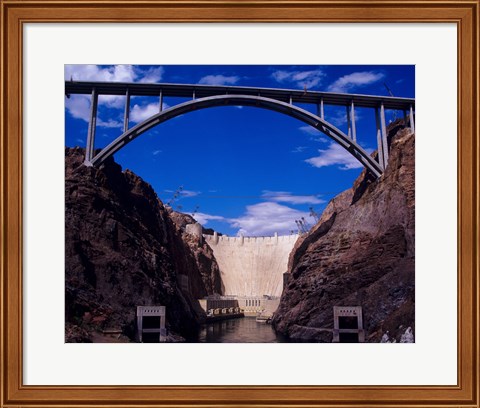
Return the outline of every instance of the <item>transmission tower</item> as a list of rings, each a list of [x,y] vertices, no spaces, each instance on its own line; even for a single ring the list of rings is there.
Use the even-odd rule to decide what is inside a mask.
[[[306,220],[305,217],[302,217],[301,220],[304,226],[307,231],[310,230],[311,226],[309,224]]]
[[[172,197],[168,202],[167,205],[171,207],[173,206],[173,204],[175,201],[180,195],[183,189],[183,186],[179,186],[175,192],[174,193]]]
[[[308,232],[309,228],[308,225],[305,220],[303,216],[300,220],[295,220],[298,230],[300,234],[304,234]]]

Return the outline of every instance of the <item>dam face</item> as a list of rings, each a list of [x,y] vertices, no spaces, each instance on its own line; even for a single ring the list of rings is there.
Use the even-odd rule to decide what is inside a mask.
[[[238,298],[259,298],[265,296],[280,297],[283,289],[283,273],[287,272],[288,261],[289,255],[299,235],[276,236],[270,237],[232,237],[220,236],[214,235],[203,235],[206,241],[212,249],[220,270],[226,296],[234,296]]]

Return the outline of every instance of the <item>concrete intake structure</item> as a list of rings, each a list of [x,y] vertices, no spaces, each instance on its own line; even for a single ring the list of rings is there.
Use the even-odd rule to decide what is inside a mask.
[[[283,285],[283,273],[287,271],[289,255],[299,235],[294,235],[266,237],[234,237],[220,236],[216,235],[203,235],[206,241],[212,249],[220,270],[226,296],[234,296],[238,298],[247,297],[245,298],[270,296],[277,297],[281,296]]]

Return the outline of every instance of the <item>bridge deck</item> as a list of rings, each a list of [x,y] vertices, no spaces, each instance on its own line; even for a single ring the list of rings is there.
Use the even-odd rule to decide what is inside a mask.
[[[195,92],[195,99],[223,94],[236,95],[248,95],[259,96],[279,100],[285,102],[316,104],[320,104],[322,98],[325,105],[334,105],[347,106],[353,101],[356,107],[376,108],[382,103],[385,109],[408,110],[411,106],[415,106],[415,99],[395,97],[321,92],[317,91],[307,91],[295,89],[266,88],[231,86],[215,86],[194,84],[146,83],[94,82],[65,81],[65,94],[91,94],[94,88],[98,95],[125,95],[128,88],[130,96],[159,96],[161,91],[163,97],[186,97],[191,98]]]

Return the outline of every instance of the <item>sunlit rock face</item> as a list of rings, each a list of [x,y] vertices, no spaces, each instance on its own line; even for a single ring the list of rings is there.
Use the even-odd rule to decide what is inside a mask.
[[[265,237],[241,237],[213,236],[205,235],[206,241],[212,249],[216,260],[219,266],[224,289],[224,294],[245,297],[257,297],[265,295],[272,296],[281,296],[283,283],[283,275],[287,270],[289,255],[297,239],[297,235]]]
[[[214,231],[205,229],[199,224],[195,220],[191,215],[174,211],[168,208],[169,215],[176,227],[177,233],[181,236],[184,243],[188,245],[195,258],[196,262],[203,284],[197,285],[191,289],[195,297],[199,299],[207,295],[213,294],[224,295],[224,290],[222,280],[221,280],[219,268],[211,248],[203,238],[203,232],[212,232]],[[190,284],[196,281],[196,273],[194,276],[189,278]],[[188,227],[198,227],[198,231],[193,232],[196,230]]]
[[[330,202],[317,224],[306,236],[302,236],[296,243],[289,260],[289,279],[273,322],[274,328],[279,332],[297,341],[332,341],[331,330],[333,326],[333,306],[361,306],[363,310],[363,319],[367,342],[379,342],[388,330],[390,338],[399,342],[407,327],[414,333],[415,231],[415,182],[414,175],[415,137],[408,129],[397,123],[391,126],[389,135],[390,157],[388,166],[381,178],[375,181],[370,179],[364,170],[351,189],[342,193]]]

